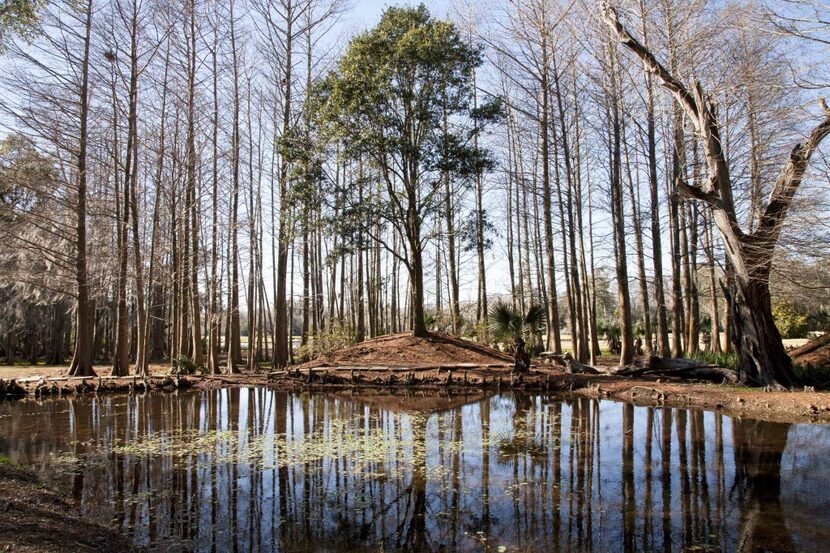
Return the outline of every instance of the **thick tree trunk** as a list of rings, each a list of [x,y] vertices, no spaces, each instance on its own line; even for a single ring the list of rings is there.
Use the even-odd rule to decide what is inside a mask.
[[[742,498],[739,518],[740,522],[740,551],[762,551],[793,552],[799,550],[793,542],[781,502],[781,468],[783,453],[786,448],[790,425],[760,421],[733,419],[733,445],[736,474],[736,489]]]
[[[713,218],[726,245],[727,259],[727,272],[734,271],[733,292],[728,294],[731,341],[738,356],[738,368],[742,381],[779,388],[792,388],[797,382],[772,316],[769,289],[769,277],[772,258],[787,211],[808,167],[811,156],[830,132],[830,108],[821,100],[824,118],[812,131],[805,142],[794,147],[775,183],[756,230],[749,236],[740,230],[734,205],[732,184],[715,109],[699,82],[690,91],[623,27],[615,11],[606,4],[604,9],[606,22],[622,44],[636,54],[673,94],[678,106],[685,111],[702,143],[708,174],[701,184],[688,185],[677,171],[674,184],[686,196],[706,203],[712,208]]]
[[[410,277],[412,284],[412,325],[413,335],[417,337],[427,337],[429,334],[425,321],[424,304],[424,291],[423,272],[422,253],[419,245],[417,248],[413,248],[410,273]]]
[[[734,290],[727,293],[729,308],[733,315],[730,338],[738,358],[737,366],[740,379],[744,384],[792,389],[798,382],[792,370],[792,362],[784,347],[773,317],[768,283],[766,279],[761,280],[737,276],[734,281]]]

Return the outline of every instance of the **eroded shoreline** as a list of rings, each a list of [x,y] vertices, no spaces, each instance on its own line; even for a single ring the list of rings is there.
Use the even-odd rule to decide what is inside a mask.
[[[95,377],[75,378],[59,377],[15,380],[15,394],[3,396],[7,399],[63,397],[87,393],[143,393],[154,390],[167,391],[190,388],[203,389],[221,387],[264,386],[287,391],[339,391],[357,395],[364,391],[375,394],[379,391],[395,395],[405,395],[417,392],[429,392],[441,394],[463,394],[475,390],[491,393],[523,391],[567,397],[572,396],[630,402],[642,406],[687,408],[722,412],[730,416],[793,423],[830,423],[830,392],[799,391],[789,392],[768,392],[761,389],[708,383],[667,381],[657,378],[631,378],[602,375],[584,375],[568,373],[553,367],[535,367],[526,375],[517,378],[506,366],[487,366],[395,367],[329,367],[232,375],[199,375],[177,376],[154,374],[147,377]],[[4,389],[9,390],[8,380]]]

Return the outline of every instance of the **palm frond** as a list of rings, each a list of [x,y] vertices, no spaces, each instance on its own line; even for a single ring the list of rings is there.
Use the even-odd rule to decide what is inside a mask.
[[[500,300],[491,305],[488,315],[488,324],[490,332],[498,337],[514,337],[521,334],[522,330],[522,319],[521,315],[512,305]]]
[[[546,308],[540,304],[535,304],[530,306],[525,316],[524,321],[530,332],[538,330],[546,321],[547,315]]]

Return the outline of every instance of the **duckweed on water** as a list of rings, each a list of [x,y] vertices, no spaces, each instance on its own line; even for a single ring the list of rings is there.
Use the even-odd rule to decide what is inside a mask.
[[[357,428],[346,420],[333,419],[326,430],[310,432],[302,436],[289,436],[285,434],[269,434],[258,436],[250,436],[243,432],[232,430],[189,430],[156,432],[148,434],[132,442],[112,447],[111,451],[117,454],[137,456],[166,456],[177,458],[195,457],[200,465],[215,465],[241,463],[260,469],[274,469],[302,465],[321,465],[326,462],[340,460],[347,462],[348,472],[355,475],[375,474],[380,477],[386,473],[378,467],[396,458],[409,460],[423,454],[423,447],[409,440],[392,437],[381,428]]]

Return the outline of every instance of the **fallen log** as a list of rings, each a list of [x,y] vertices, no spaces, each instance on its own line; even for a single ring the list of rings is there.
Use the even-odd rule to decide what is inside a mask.
[[[16,381],[12,379],[8,380],[4,380],[0,379],[0,396],[13,396],[11,397],[25,396],[27,392],[24,388],[19,385]]]
[[[544,357],[551,360],[557,365],[563,367],[567,372],[575,374],[609,374],[609,371],[576,361],[570,353],[561,354],[548,353]]]
[[[649,359],[629,365],[612,373],[619,376],[631,377],[648,375],[653,376],[660,375],[702,379],[733,384],[738,383],[738,377],[734,371],[710,364],[691,359],[650,357]]]
[[[389,373],[402,373],[432,371],[444,372],[460,370],[488,369],[495,368],[504,369],[511,368],[513,365],[503,364],[493,364],[483,365],[472,363],[461,363],[457,364],[424,365],[404,366],[400,367],[390,366],[354,366],[350,365],[334,366],[326,366],[306,368],[300,368],[268,372],[267,376],[272,378],[302,374],[303,375],[329,371],[333,372],[356,371],[370,373],[374,372]]]

